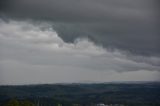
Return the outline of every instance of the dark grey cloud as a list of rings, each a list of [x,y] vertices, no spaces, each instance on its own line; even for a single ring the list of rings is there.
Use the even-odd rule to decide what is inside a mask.
[[[64,21],[78,21],[82,22],[87,21],[85,22],[92,21],[107,21],[105,22],[116,21],[133,22],[138,21],[149,22],[154,20],[149,20],[155,18],[154,16],[156,11],[155,12],[156,1],[144,0],[138,1],[140,0],[129,0],[131,1],[125,0],[120,1],[116,0],[111,0],[113,1],[107,0],[58,0],[60,1],[54,0],[6,0],[5,1],[1,1],[2,12],[3,11],[7,12],[13,15],[24,16],[50,19]]]
[[[110,50],[117,49],[128,51],[130,53],[141,55],[150,56],[159,56],[160,51],[159,44],[160,46],[159,40],[160,42],[160,37],[156,30],[151,27],[152,28],[145,28],[141,26],[138,26],[134,29],[129,29],[131,28],[129,25],[125,27],[121,27],[120,25],[113,25],[109,24],[108,26],[107,22],[105,26],[105,24],[101,24],[79,25],[74,25],[62,24],[55,26],[55,28],[59,34],[59,36],[63,38],[65,42],[66,41],[69,42],[74,42],[75,39],[79,37],[86,37],[90,39],[99,45],[101,45],[106,48],[109,48]]]
[[[5,17],[20,18],[18,19],[28,18],[36,20],[42,20],[56,22],[59,24],[55,25],[54,23],[54,27],[57,31],[62,39],[67,42],[74,42],[75,39],[79,37],[86,37],[92,40],[96,43],[106,48],[124,50],[134,54],[150,56],[154,55],[155,56],[159,56],[160,52],[159,42],[160,40],[160,33],[158,25],[159,21],[158,16],[159,18],[158,7],[159,9],[159,4],[158,0],[120,0],[122,1],[114,0],[44,0],[6,0],[0,2],[0,6],[1,16],[5,19]]]

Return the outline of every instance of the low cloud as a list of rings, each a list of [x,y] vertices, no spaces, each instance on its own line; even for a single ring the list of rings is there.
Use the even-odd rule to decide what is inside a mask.
[[[112,51],[102,47],[104,46],[97,45],[93,42],[85,37],[77,39],[72,43],[68,43],[64,41],[60,36],[59,38],[59,33],[52,27],[58,25],[53,23],[42,22],[38,23],[30,21],[20,21],[10,20],[7,22],[0,20],[0,65],[1,69],[0,74],[1,81],[3,81],[6,83],[16,83],[17,80],[19,84],[20,83],[40,83],[44,83],[48,82],[48,83],[56,82],[65,82],[88,80],[93,80],[96,74],[100,76],[103,76],[102,80],[98,77],[97,81],[110,81],[115,80],[110,76],[120,76],[118,77],[123,79],[120,80],[156,80],[153,75],[157,74],[160,69],[158,62],[160,62],[160,58],[154,56],[150,57],[142,56],[129,55],[124,51],[116,50]],[[136,73],[141,73],[142,78],[137,79],[135,76],[135,79],[133,78],[126,77],[122,78],[122,77],[128,74],[133,73],[137,75]],[[105,73],[106,77],[107,75],[106,80],[103,74]],[[126,74],[121,74],[121,72],[125,72]],[[28,80],[25,76],[28,75]],[[152,75],[148,78],[146,77]],[[22,79],[24,78],[24,82]],[[88,75],[88,77],[85,76]]]

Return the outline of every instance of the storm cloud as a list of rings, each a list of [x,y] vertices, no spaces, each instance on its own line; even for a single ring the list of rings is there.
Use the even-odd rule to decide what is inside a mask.
[[[159,5],[158,0],[80,0],[4,0],[0,2],[0,68],[1,84],[11,84],[16,82],[21,84],[24,83],[39,83],[66,82],[82,81],[86,80],[93,81],[113,81],[148,80],[159,80],[160,62],[160,48],[159,11],[158,13]],[[30,76],[30,79],[28,79],[26,75]],[[20,79],[24,78],[24,80]]]
[[[129,78],[121,78],[127,74],[120,76],[116,73],[127,72],[137,75],[140,72],[143,77],[138,78],[133,80],[148,80],[145,75],[148,74],[152,76],[151,81],[156,79],[152,75],[156,74],[160,71],[160,67],[158,63],[160,62],[160,58],[152,56],[153,57],[136,56],[132,55],[128,56],[125,52],[117,50],[111,51],[106,49],[101,46],[98,46],[90,40],[85,38],[79,38],[74,41],[74,43],[67,43],[63,41],[55,30],[53,30],[53,26],[47,23],[34,23],[34,25],[32,21],[17,21],[11,20],[8,22],[1,20],[0,23],[0,56],[1,78],[2,84],[7,83],[22,83],[28,81],[30,81],[25,83],[41,83],[37,81],[41,81],[44,83],[48,83],[44,81],[53,80],[63,82],[65,81],[70,82],[84,80],[93,80],[94,76],[99,74],[101,77],[105,72],[106,78],[99,79],[102,78],[98,77],[97,81],[112,81],[118,78],[111,78],[118,75],[120,79],[122,80],[132,80]],[[33,81],[37,75],[46,77],[51,74],[58,76],[54,78],[50,77],[49,79],[45,80],[43,78],[37,77],[37,80]],[[85,78],[83,79],[83,75],[86,73],[95,75],[90,77],[85,76]],[[74,76],[75,73],[80,73],[75,75],[81,75],[81,78],[75,78]],[[22,81],[18,78],[24,78],[27,79]],[[30,80],[27,80],[28,76],[30,76]],[[65,78],[58,78],[62,76]],[[147,74],[142,74],[144,72]]]
[[[29,18],[37,20],[47,20],[63,23],[57,27],[57,32],[58,30],[59,35],[64,41],[69,42],[73,42],[76,38],[83,37],[87,37],[92,40],[96,43],[102,45],[106,48],[117,49],[121,49],[135,54],[142,55],[153,56],[151,55],[159,56],[160,52],[159,43],[160,38],[158,25],[159,21],[159,14],[158,10],[159,6],[159,2],[156,0],[126,0],[117,1],[119,0],[57,0],[14,0],[6,0],[1,3],[1,11],[2,17],[12,17],[21,19],[25,18]]]

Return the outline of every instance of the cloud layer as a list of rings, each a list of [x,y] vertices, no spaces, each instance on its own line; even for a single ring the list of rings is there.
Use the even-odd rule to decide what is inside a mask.
[[[77,39],[72,43],[67,43],[62,40],[57,32],[53,28],[53,26],[57,26],[57,23],[50,23],[44,22],[38,23],[31,21],[20,21],[10,20],[6,23],[4,20],[0,20],[0,59],[1,75],[0,73],[1,84],[24,83],[42,83],[65,82],[75,82],[88,80],[91,81],[102,81],[129,80],[158,80],[158,74],[160,70],[159,61],[160,63],[160,58],[152,56],[151,57],[141,56],[129,55],[124,51],[117,50],[111,51],[106,49],[101,46],[98,46],[90,40],[86,38],[81,38]],[[134,77],[130,76],[134,75]],[[139,78],[135,77],[138,76]]]
[[[159,39],[160,41],[159,18],[159,4],[158,0],[120,0],[122,1],[114,0],[111,1],[109,0],[54,0],[6,0],[0,2],[1,6],[0,11],[2,17],[6,20],[6,17],[10,17],[23,20],[25,18],[29,18],[35,20],[43,20],[47,21],[49,20],[55,22],[59,22],[63,23],[55,28],[59,35],[64,41],[73,43],[76,38],[83,37],[87,37],[97,44],[101,45],[105,48],[116,49],[124,50],[133,54],[139,55],[154,56],[160,56]]]
[[[82,0],[1,0],[0,3],[0,84],[48,83],[61,82],[98,81],[102,82],[109,81],[134,81],[159,80],[160,66],[160,38],[159,21],[160,17],[159,10],[159,0]]]

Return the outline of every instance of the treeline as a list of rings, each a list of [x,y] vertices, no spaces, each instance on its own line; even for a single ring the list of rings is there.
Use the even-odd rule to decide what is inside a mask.
[[[79,104],[63,100],[57,100],[49,98],[42,98],[36,99],[38,98],[34,99],[33,98],[29,100],[27,99],[23,100],[25,99],[22,100],[18,99],[13,98],[15,99],[10,99],[6,101],[2,104],[0,106],[82,106]]]
[[[22,100],[20,101],[16,99],[12,99],[7,102],[2,105],[5,106],[37,106],[35,104],[30,101],[26,100]]]
[[[94,102],[85,103],[81,103],[77,101],[78,102],[74,102],[62,100],[57,100],[49,98],[39,98],[38,100],[36,99],[29,100],[27,99],[25,100],[11,99],[0,105],[1,106],[97,106],[98,103],[96,103],[93,101]],[[133,101],[134,102],[127,102],[129,103],[125,102],[118,103],[116,102],[105,102],[105,101],[101,103],[108,104],[105,106],[160,106],[160,103],[151,103],[137,102],[137,103]]]

